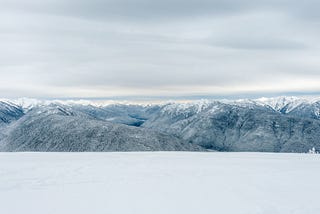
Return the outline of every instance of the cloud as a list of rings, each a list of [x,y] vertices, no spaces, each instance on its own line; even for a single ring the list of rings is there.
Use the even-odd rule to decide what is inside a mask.
[[[316,9],[320,9],[319,3],[312,1],[305,2],[295,1],[202,0],[165,0],[161,1],[139,0],[135,1],[123,0],[94,1],[74,0],[32,0],[28,1],[16,0],[1,0],[0,17],[0,96],[7,97],[13,96],[64,97],[135,95],[223,94],[252,92],[259,93],[290,91],[320,91],[315,81],[320,81],[319,64],[316,57],[320,55],[318,40],[320,33]]]
[[[138,19],[146,21],[150,19],[166,19],[192,17],[203,15],[230,15],[254,11],[272,11],[288,13],[293,15],[312,19],[319,18],[318,9],[320,5],[319,1],[315,0],[302,1],[294,0],[257,0],[255,1],[249,0],[164,0],[160,1],[156,0],[137,0],[133,1],[129,0],[94,0],[90,1],[84,0],[32,0],[28,1],[16,0],[2,0],[1,11],[15,11],[36,13],[45,14],[52,14],[68,16],[73,16],[86,18],[105,19],[115,18],[120,19]]]

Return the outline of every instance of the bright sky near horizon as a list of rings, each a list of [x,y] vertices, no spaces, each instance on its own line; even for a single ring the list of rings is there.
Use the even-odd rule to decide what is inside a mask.
[[[200,0],[89,0],[0,0],[0,97],[99,97],[122,96],[189,96],[214,95],[225,96],[247,94],[255,94],[261,96],[268,94],[300,93],[304,94],[320,92],[320,43],[320,1],[316,0]]]

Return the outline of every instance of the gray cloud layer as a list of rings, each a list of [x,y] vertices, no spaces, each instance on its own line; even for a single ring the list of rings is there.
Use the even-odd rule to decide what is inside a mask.
[[[164,0],[160,1],[140,0],[135,1],[125,0],[32,0],[28,1],[16,0],[0,0],[0,97],[24,96],[47,97],[71,97],[138,95],[179,95],[257,93],[298,91],[303,92],[320,91],[320,65],[318,61],[320,28],[319,1],[260,0],[256,1],[242,0]]]

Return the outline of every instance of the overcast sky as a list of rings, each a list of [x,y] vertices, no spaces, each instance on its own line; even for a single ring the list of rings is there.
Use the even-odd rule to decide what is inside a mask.
[[[175,96],[216,95],[223,96],[247,94],[257,94],[263,96],[271,93],[320,93],[320,0],[137,0],[0,0],[0,97],[99,97],[122,96]]]

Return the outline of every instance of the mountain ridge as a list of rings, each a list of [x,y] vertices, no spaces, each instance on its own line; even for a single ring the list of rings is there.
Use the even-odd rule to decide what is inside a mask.
[[[5,119],[5,123],[0,124],[0,144],[3,151],[64,151],[100,151],[191,150],[244,151],[283,152],[305,152],[314,147],[320,151],[320,102],[318,98],[309,99],[294,97],[267,98],[234,100],[209,100],[205,99],[193,101],[168,101],[154,104],[148,103],[103,101],[96,102],[85,100],[33,100],[21,99],[17,101],[9,100],[0,102],[0,117]],[[113,140],[114,148],[110,143],[110,139],[115,139],[115,132],[120,141]],[[36,145],[41,139],[41,144],[51,143],[48,147]],[[123,147],[115,149],[121,140]],[[107,144],[111,147],[106,150],[101,148]],[[134,138],[135,133],[140,136],[140,141]],[[103,138],[99,137],[94,133],[103,134]],[[103,126],[114,127],[107,130]],[[89,137],[85,135],[81,137],[81,133],[87,133]],[[98,145],[95,150],[93,145]],[[69,146],[72,141],[73,147]]]

